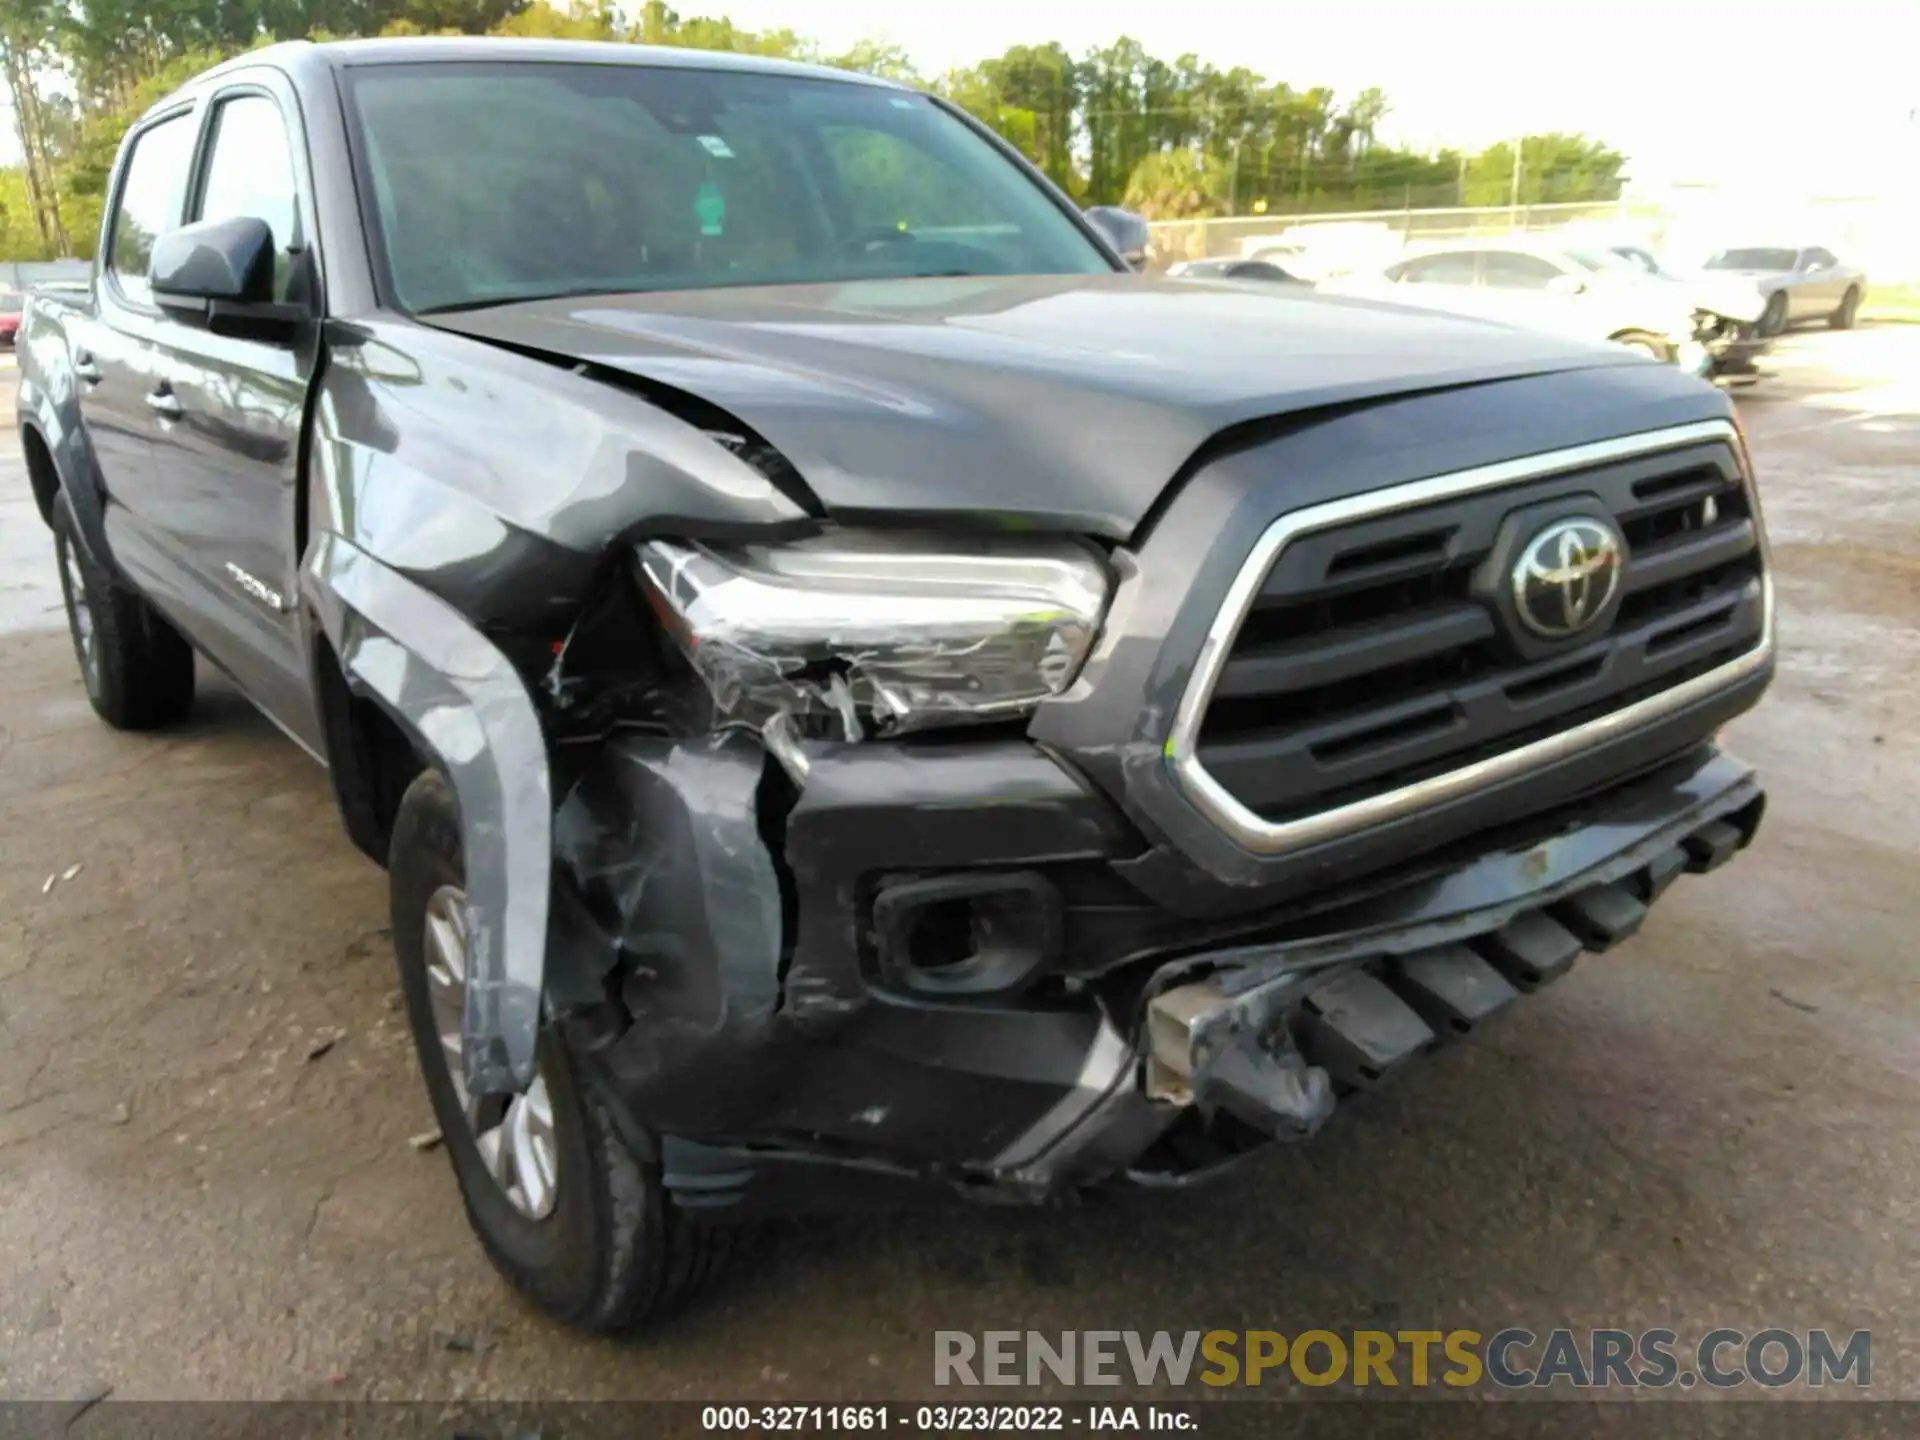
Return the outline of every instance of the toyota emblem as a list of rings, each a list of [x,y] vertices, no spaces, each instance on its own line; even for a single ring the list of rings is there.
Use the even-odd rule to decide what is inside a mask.
[[[1624,558],[1624,543],[1618,532],[1604,520],[1583,516],[1558,520],[1544,527],[1526,544],[1511,574],[1512,594],[1518,618],[1529,631],[1542,638],[1558,640],[1578,635],[1598,622],[1605,614],[1619,587]]]

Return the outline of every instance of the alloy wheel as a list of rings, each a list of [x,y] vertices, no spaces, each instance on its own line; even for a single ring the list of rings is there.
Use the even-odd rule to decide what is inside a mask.
[[[530,1219],[541,1220],[553,1211],[558,1195],[557,1153],[552,1105],[544,1074],[537,1074],[526,1093],[507,1096],[471,1096],[466,1086],[463,1036],[471,951],[470,909],[465,891],[449,884],[436,890],[427,903],[425,925],[425,957],[429,993],[435,1028],[456,1096],[487,1170],[515,1208]]]

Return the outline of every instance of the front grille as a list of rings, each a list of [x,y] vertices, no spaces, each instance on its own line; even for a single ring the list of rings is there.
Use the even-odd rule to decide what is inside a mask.
[[[1408,785],[1508,751],[1651,696],[1716,668],[1762,642],[1765,610],[1757,520],[1731,448],[1718,440],[1482,490],[1298,535],[1278,551],[1231,643],[1198,731],[1197,761],[1219,786],[1264,822],[1281,823]],[[1552,646],[1523,636],[1497,600],[1517,533],[1529,533],[1559,513],[1608,514],[1627,541],[1619,607],[1604,628]]]

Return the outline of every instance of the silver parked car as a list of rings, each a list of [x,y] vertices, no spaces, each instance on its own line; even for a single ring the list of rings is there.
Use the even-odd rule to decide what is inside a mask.
[[[1723,249],[1708,260],[1705,269],[1737,276],[1751,283],[1766,302],[1759,324],[1762,335],[1778,334],[1793,323],[1808,319],[1825,319],[1834,329],[1852,328],[1868,284],[1861,270],[1841,263],[1828,249],[1816,247],[1762,247]]]

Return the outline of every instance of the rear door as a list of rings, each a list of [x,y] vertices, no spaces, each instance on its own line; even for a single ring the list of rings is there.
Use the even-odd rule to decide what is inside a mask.
[[[84,428],[105,490],[105,525],[114,558],[140,588],[172,614],[178,589],[178,562],[160,537],[161,513],[156,503],[150,440],[155,415],[150,406],[153,329],[160,317],[152,302],[147,276],[153,239],[179,223],[187,192],[197,127],[195,110],[189,105],[148,122],[129,136],[117,174],[91,314],[75,312],[64,320]]]
[[[319,325],[314,321],[280,333],[217,333],[199,319],[167,317],[153,331],[155,492],[166,500],[162,528],[203,605],[195,638],[270,715],[310,745],[318,738],[304,645],[295,617],[300,516],[297,505],[303,418],[317,360]],[[305,157],[294,99],[277,71],[243,72],[207,100],[204,140],[186,211],[187,222],[252,217],[267,222],[276,244],[275,302],[312,306],[319,289]]]
[[[1582,293],[1591,277],[1579,276],[1542,256],[1518,251],[1492,250],[1484,253],[1481,266],[1482,313],[1516,326],[1592,338],[1591,301]],[[1555,288],[1555,281],[1570,281],[1582,288],[1563,291]]]

